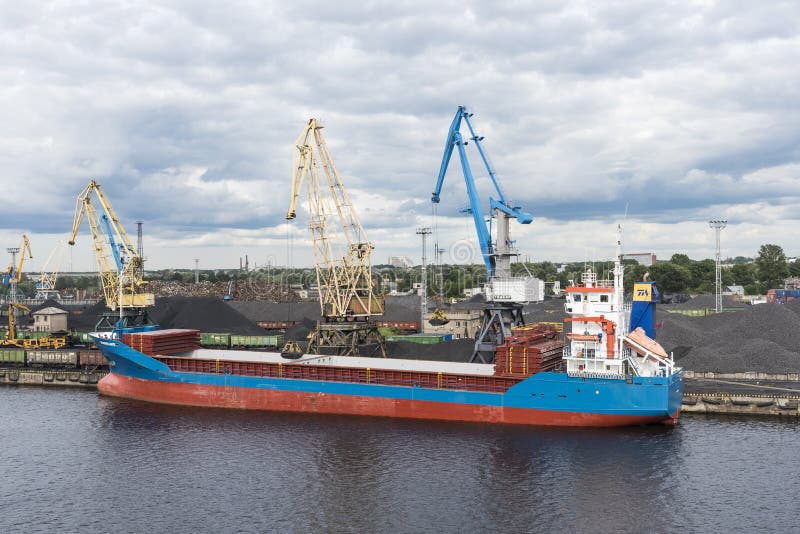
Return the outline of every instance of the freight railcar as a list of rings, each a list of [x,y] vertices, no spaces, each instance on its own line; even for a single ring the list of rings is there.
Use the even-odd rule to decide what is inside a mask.
[[[0,365],[5,366],[20,367],[25,365],[25,352],[23,349],[7,348],[2,348],[0,351]]]
[[[225,333],[200,333],[200,341],[202,346],[212,348],[231,348],[260,349],[279,348],[283,346],[284,336],[280,335],[241,335]]]
[[[57,370],[67,370],[76,369],[93,370],[108,367],[109,363],[99,350],[44,350],[0,349],[0,367],[22,367]]]
[[[28,367],[39,367],[69,369],[73,369],[79,367],[79,352],[75,350],[28,350],[26,353],[26,362]]]

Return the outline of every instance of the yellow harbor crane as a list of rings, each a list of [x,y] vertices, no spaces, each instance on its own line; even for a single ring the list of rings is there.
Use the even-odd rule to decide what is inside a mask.
[[[122,321],[121,327],[132,327],[150,324],[146,309],[154,304],[154,295],[145,291],[147,283],[143,278],[143,261],[102,191],[100,185],[92,179],[77,197],[73,226],[69,244],[73,246],[84,216],[88,221],[96,259],[107,307],[116,313],[105,313],[98,324],[98,328],[115,327],[117,317]],[[92,196],[96,196],[103,213],[99,215],[92,202]]]
[[[19,307],[16,302],[18,297],[17,292],[17,285],[22,279],[22,275],[26,254],[28,258],[33,259],[29,238],[23,233],[20,247],[9,248],[8,251],[13,254],[11,263],[6,270],[3,276],[3,284],[10,286],[9,305],[8,311],[9,313],[9,326],[11,326],[14,317],[14,306]],[[18,262],[15,266],[16,254],[20,254]],[[13,337],[9,332],[9,338]]]
[[[304,182],[307,189],[316,276],[319,290],[322,320],[309,339],[309,353],[334,352],[344,355],[358,354],[360,345],[373,344],[385,353],[382,338],[369,318],[383,313],[383,299],[374,292],[371,268],[371,254],[374,247],[368,240],[321,132],[323,126],[312,117],[295,143],[290,204],[286,217],[287,221],[295,219],[298,198]],[[344,237],[346,249],[342,257],[334,252],[334,217],[338,217],[338,224]],[[320,168],[324,177],[320,177]]]
[[[21,281],[23,268],[26,256],[31,259],[33,258],[28,237],[23,233],[21,247],[11,248],[7,250],[13,254],[20,254],[18,263],[14,266],[14,258],[5,272],[3,278],[3,284],[11,286],[11,300],[16,301],[16,284]]]
[[[13,261],[6,271],[3,280],[4,284],[11,285],[11,298],[7,304],[8,328],[5,339],[0,342],[0,346],[15,346],[26,349],[47,348],[62,348],[66,343],[66,337],[61,335],[55,336],[50,335],[38,339],[18,337],[15,314],[17,310],[30,313],[30,309],[26,306],[17,302],[16,286],[22,279],[22,273],[26,257],[33,260],[30,244],[28,237],[23,233],[21,246],[10,250],[15,254],[20,253],[19,262],[15,266]]]

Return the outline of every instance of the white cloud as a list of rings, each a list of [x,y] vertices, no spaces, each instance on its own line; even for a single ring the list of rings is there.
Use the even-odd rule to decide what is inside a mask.
[[[507,194],[537,218],[531,226],[513,228],[521,250],[538,259],[583,259],[587,243],[612,242],[613,224],[628,208],[631,245],[638,249],[708,257],[706,219],[726,216],[731,222],[724,234],[732,255],[752,255],[762,242],[778,242],[791,254],[800,228],[797,215],[800,121],[795,89],[800,85],[800,8],[789,2],[746,5],[705,0],[680,4],[637,2],[598,5],[592,2],[540,2],[533,6],[451,2],[349,3],[296,2],[292,4],[232,2],[217,6],[178,1],[155,4],[89,2],[3,3],[0,24],[0,154],[4,207],[0,215],[0,234],[10,247],[24,230],[43,245],[70,231],[74,198],[91,177],[100,181],[129,232],[143,219],[150,267],[192,264],[187,258],[200,257],[204,265],[235,266],[239,256],[287,258],[285,212],[288,205],[292,144],[309,116],[322,117],[333,155],[379,258],[395,254],[420,255],[416,226],[430,224],[430,197],[439,167],[445,133],[458,104],[468,105]],[[471,220],[456,214],[467,202],[456,158],[445,181],[439,220],[442,244],[474,240]],[[289,228],[296,249],[294,263],[311,262],[307,224],[299,219]],[[486,177],[472,158],[483,199],[490,194]]]

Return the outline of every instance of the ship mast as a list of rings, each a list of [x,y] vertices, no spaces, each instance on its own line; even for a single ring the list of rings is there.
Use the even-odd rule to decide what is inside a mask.
[[[621,224],[618,224],[616,238],[616,250],[614,272],[614,277],[615,299],[621,313],[618,314],[617,325],[616,347],[617,357],[622,357],[623,351],[623,339],[627,332],[624,309],[624,281],[623,276],[624,272],[622,262],[622,244],[623,228]]]

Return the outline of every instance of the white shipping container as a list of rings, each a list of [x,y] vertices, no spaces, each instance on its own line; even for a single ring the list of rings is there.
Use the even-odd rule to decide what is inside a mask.
[[[532,302],[538,302],[544,300],[545,290],[545,286],[544,281],[534,277],[516,277],[505,279],[493,279],[490,283],[487,289],[487,300],[498,302],[517,302],[521,303]]]

